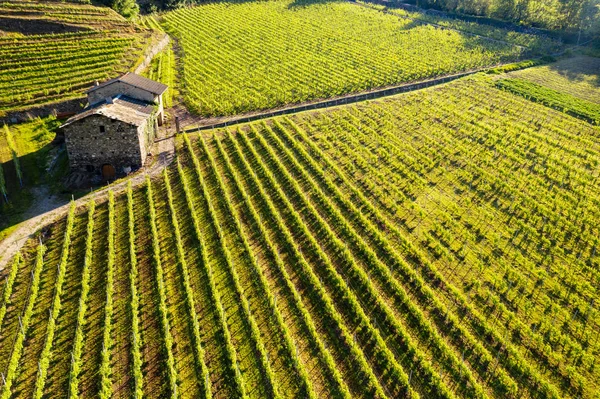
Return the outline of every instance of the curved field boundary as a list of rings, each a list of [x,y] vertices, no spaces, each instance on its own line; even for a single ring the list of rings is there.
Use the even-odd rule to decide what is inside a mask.
[[[235,125],[273,117],[283,115],[318,109],[333,107],[340,105],[349,104],[393,95],[423,89],[429,87],[446,83],[463,77],[517,63],[520,61],[516,60],[511,62],[502,63],[494,66],[490,66],[477,69],[417,82],[395,85],[356,94],[352,94],[315,102],[310,102],[249,114],[239,117],[226,117],[203,119],[199,117],[195,117],[187,112],[183,114],[181,133],[190,133]],[[562,55],[568,50],[565,49],[560,52],[551,54],[552,57],[557,57]],[[195,119],[198,124],[193,127],[185,127],[194,123]],[[524,60],[537,60],[542,58],[524,58]],[[517,69],[524,69],[538,65],[536,64]],[[191,121],[187,122],[188,117]]]
[[[322,101],[287,107],[263,112],[236,118],[229,119],[225,121],[208,124],[202,124],[192,128],[182,129],[182,133],[190,133],[199,131],[225,127],[242,123],[245,123],[267,118],[318,109],[359,102],[417,90],[445,83],[479,72],[489,68],[484,69],[469,71],[428,80],[407,84],[398,85],[352,95],[344,96]]]

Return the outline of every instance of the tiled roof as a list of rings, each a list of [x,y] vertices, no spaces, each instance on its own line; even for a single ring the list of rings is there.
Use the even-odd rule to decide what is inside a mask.
[[[116,82],[122,82],[141,89],[150,92],[154,94],[159,95],[163,93],[167,90],[168,86],[150,79],[141,76],[130,72],[128,72],[120,77],[109,80],[91,88],[86,92],[88,93],[92,92],[98,89],[109,85]]]
[[[81,112],[68,119],[61,127],[66,126],[92,115],[101,115],[111,119],[115,119],[132,125],[139,126],[153,114],[154,110],[154,105],[125,96],[120,95],[111,100],[97,103],[88,107]]]

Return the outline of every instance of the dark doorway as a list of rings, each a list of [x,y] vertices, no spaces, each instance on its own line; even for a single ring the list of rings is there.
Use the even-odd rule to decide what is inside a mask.
[[[114,180],[116,175],[116,171],[113,165],[108,164],[104,164],[102,167],[102,176],[104,180]]]

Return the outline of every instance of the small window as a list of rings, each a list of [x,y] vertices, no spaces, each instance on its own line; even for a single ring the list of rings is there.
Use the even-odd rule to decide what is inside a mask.
[[[105,132],[105,126],[101,125],[99,127],[100,132],[103,133]]]

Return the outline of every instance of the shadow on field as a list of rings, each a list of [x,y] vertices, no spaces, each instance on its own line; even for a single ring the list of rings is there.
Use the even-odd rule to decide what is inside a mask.
[[[66,156],[58,144],[50,142],[37,151],[18,157],[22,177],[22,188],[18,177],[16,165],[13,160],[1,163],[7,194],[8,203],[4,196],[0,194],[0,232],[21,222],[24,216],[34,217],[38,214],[27,215],[33,200],[37,195],[41,186],[55,186],[57,182],[61,181],[66,170],[67,160]],[[48,158],[52,158],[50,165]]]
[[[347,2],[344,0],[294,0],[294,1],[289,4],[288,4],[287,8],[291,10],[308,7],[314,5],[318,5],[332,3],[340,3]]]
[[[592,77],[590,83],[600,88],[600,58],[581,56],[553,63],[548,65],[549,69],[572,81],[578,82]]]

